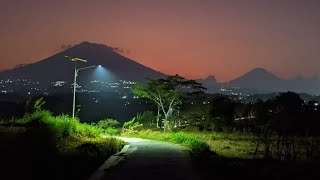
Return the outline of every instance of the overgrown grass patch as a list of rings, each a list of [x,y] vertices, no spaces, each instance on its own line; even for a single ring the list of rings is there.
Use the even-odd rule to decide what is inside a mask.
[[[228,158],[234,158],[251,159],[256,158],[254,155],[255,147],[255,143],[257,138],[254,134],[238,133],[210,132],[190,131],[185,131],[171,132],[165,133],[160,129],[152,129],[147,130],[141,129],[135,132],[122,134],[125,136],[136,137],[155,140],[170,142],[180,144],[185,146],[189,148],[194,152],[198,152],[202,153],[210,150],[220,156]]]
[[[122,148],[125,144],[123,141],[119,141],[118,139],[114,138],[104,138],[100,137],[94,138],[80,138],[76,136],[70,136],[70,137],[63,139],[59,144],[59,153],[64,154],[72,153],[76,153],[80,151],[76,148],[84,144],[94,144],[97,148],[97,150],[102,154],[98,155],[105,158],[112,155],[121,150]]]
[[[196,136],[182,132],[171,132],[165,133],[158,131],[146,130],[142,130],[132,133],[125,133],[122,135],[127,136],[136,137],[148,139],[163,141],[175,143],[180,144],[189,148],[190,148],[192,152],[198,154],[211,151],[209,146],[206,142],[199,140]]]
[[[52,114],[48,111],[38,111],[31,114],[27,114],[22,118],[17,120],[13,120],[5,122],[1,122],[0,124],[4,126],[11,127],[32,127],[43,126],[45,125],[49,127],[55,134],[58,138],[70,136],[68,135],[75,135],[81,137],[98,137],[104,131],[102,128],[85,123],[80,123],[78,119],[75,119],[71,118],[67,115],[52,116]]]
[[[2,163],[5,165],[5,172],[2,176],[8,179],[20,179],[24,178],[31,179],[86,179],[109,157],[122,149],[124,142],[120,140],[112,138],[102,138],[101,135],[104,129],[85,123],[80,123],[78,119],[73,119],[66,115],[52,116],[50,112],[46,111],[38,111],[34,113],[26,115],[20,119],[7,121],[0,121],[0,143],[7,146],[0,146]],[[16,171],[22,172],[17,174]]]
[[[219,132],[187,132],[185,133],[191,134],[195,136],[199,139],[205,142],[209,145],[211,150],[215,152],[219,155],[228,158],[234,158],[251,159],[256,158],[259,156],[254,156],[255,146],[256,141],[258,137],[257,136],[253,134],[243,133],[231,132],[233,133]],[[259,148],[263,148],[261,145]]]
[[[119,129],[110,127],[105,129],[105,133],[111,135],[120,135],[120,133],[121,133]]]

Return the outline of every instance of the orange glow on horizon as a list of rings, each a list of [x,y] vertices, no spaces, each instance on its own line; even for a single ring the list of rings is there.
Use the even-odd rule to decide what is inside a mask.
[[[35,1],[8,1],[0,2],[0,22],[3,26],[0,30],[2,39],[0,43],[0,69],[8,69],[20,64],[31,63],[38,61],[58,52],[62,51],[61,45],[67,46],[87,41],[126,49],[130,51],[124,55],[144,65],[167,74],[179,74],[188,78],[204,78],[209,75],[215,75],[218,81],[228,81],[256,67],[263,67],[283,77],[320,75],[318,70],[320,54],[319,47],[320,37],[318,33],[320,29],[319,19],[320,13],[318,9],[320,2],[280,2],[276,0],[251,2],[235,0],[231,3],[226,1],[196,1],[192,0],[158,1],[141,0],[137,1],[102,1],[94,0],[89,2],[81,0],[57,1]]]

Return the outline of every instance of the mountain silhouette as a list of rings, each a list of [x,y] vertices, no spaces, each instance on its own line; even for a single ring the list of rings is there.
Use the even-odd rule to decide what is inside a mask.
[[[44,88],[49,87],[51,82],[58,81],[65,81],[70,84],[73,82],[73,71],[74,63],[64,57],[64,55],[78,57],[87,60],[87,63],[78,62],[76,67],[80,68],[95,65],[102,65],[107,73],[104,73],[103,78],[109,82],[115,82],[119,80],[126,80],[138,82],[145,82],[147,78],[155,79],[168,77],[164,73],[154,70],[119,54],[118,49],[101,44],[87,42],[83,42],[71,47],[62,52],[56,54],[45,59],[32,64],[25,64],[17,65],[14,69],[2,71],[0,73],[0,79],[31,79],[35,81],[39,81],[43,89]],[[301,93],[320,94],[320,80],[317,78],[304,78],[300,77],[291,79],[283,79],[277,76],[265,69],[261,68],[256,68],[237,78],[228,82],[222,83],[217,82],[216,78],[211,75],[204,79],[197,79],[196,81],[203,84],[203,86],[207,88],[207,93],[218,93],[221,87],[229,87],[239,89],[254,90],[250,92],[266,93],[292,91]],[[78,79],[79,83],[85,82],[89,82],[96,79],[95,73],[95,69],[89,69],[80,72]]]
[[[320,81],[315,78],[301,78],[287,79],[283,79],[277,76],[265,69],[261,68],[256,68],[231,81],[224,83],[226,86],[231,87],[246,89],[251,89],[256,90],[261,93],[282,92],[289,91],[300,92],[298,93],[304,92],[312,94],[316,94],[319,93],[320,87]]]
[[[214,77],[216,76],[210,75],[207,78],[203,79],[196,79],[197,82],[202,84],[203,86],[207,88],[206,92],[209,93],[217,93],[221,87],[221,84],[217,82],[216,78]]]
[[[228,81],[228,85],[231,85],[235,87],[246,88],[260,90],[264,90],[269,91],[267,90],[275,91],[273,90],[278,91],[280,87],[283,80],[276,76],[270,72],[262,68],[256,68],[235,79],[229,82]]]
[[[88,60],[86,64],[81,62],[77,63],[78,68],[96,65],[102,65],[106,70],[111,77],[112,75],[112,80],[119,80],[144,81],[146,77],[151,78],[164,78],[166,75],[136,62],[117,53],[115,49],[102,44],[98,44],[87,42],[83,42],[64,51],[47,58],[38,62],[31,64],[20,66],[10,70],[2,71],[0,74],[0,78],[19,79],[31,79],[43,82],[49,82],[61,80],[62,81],[72,82],[73,78],[73,71],[74,63],[64,57],[65,55],[77,57]],[[95,70],[89,69],[80,73],[79,78],[88,76]]]

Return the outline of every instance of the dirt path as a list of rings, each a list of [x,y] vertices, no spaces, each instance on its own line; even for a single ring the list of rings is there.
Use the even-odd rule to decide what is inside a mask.
[[[129,143],[129,146],[125,147],[123,151],[117,154],[117,156],[111,157],[111,161],[105,164],[104,167],[100,168],[100,175],[95,178],[90,178],[93,179],[118,180],[130,179],[135,180],[182,180],[201,179],[192,166],[190,154],[187,148],[177,145],[168,143],[149,140],[134,138],[120,138]]]

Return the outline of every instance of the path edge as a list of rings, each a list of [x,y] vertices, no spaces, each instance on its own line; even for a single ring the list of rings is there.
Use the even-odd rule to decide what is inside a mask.
[[[101,180],[104,175],[106,170],[115,165],[121,160],[124,158],[124,157],[120,155],[124,153],[129,149],[130,145],[125,145],[120,152],[117,153],[111,156],[92,174],[88,179],[89,180]]]

